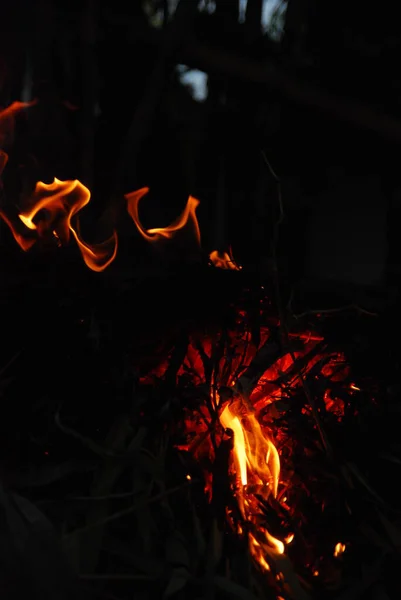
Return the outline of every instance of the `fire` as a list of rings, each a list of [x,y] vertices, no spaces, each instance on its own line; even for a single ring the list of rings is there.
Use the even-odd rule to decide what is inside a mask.
[[[226,252],[220,252],[216,250],[210,253],[209,258],[211,262],[215,267],[220,268],[226,270],[237,270],[235,271],[241,270],[241,267],[237,265],[232,256]]]
[[[20,232],[17,224],[13,224],[10,218],[1,210],[0,214],[10,228],[15,239],[21,248],[25,251],[31,248],[37,239],[51,237],[56,238],[60,244],[68,244],[71,233],[77,243],[85,264],[91,269],[98,272],[103,270],[115,259],[118,244],[116,232],[107,240],[99,244],[90,245],[82,240],[79,231],[79,224],[77,213],[90,202],[90,192],[79,180],[61,181],[55,178],[52,184],[38,182],[29,200],[30,207],[18,214],[20,220],[26,228],[24,232]]]
[[[8,154],[2,150],[0,148],[0,177],[8,161]]]
[[[196,209],[199,204],[199,200],[189,195],[186,206],[180,216],[172,223],[168,227],[160,228],[145,229],[140,222],[138,209],[139,201],[149,192],[149,188],[145,187],[125,195],[127,202],[127,209],[137,228],[144,239],[150,242],[156,242],[162,239],[171,239],[178,231],[183,229],[189,222],[193,226],[197,243],[200,244],[200,231],[198,221],[196,215]]]
[[[230,405],[226,405],[220,416],[220,422],[225,429],[231,429],[233,433],[233,461],[235,474],[237,479],[236,494],[240,510],[245,521],[252,523],[258,511],[258,501],[256,497],[256,493],[265,500],[271,495],[276,499],[280,472],[280,462],[278,453],[274,444],[263,430],[254,413],[244,410],[244,406],[240,399]],[[265,528],[260,528],[260,541],[251,533],[249,537],[249,544],[251,553],[257,562],[265,569],[267,565],[263,545],[264,543],[279,554],[284,554],[284,543],[273,536]]]
[[[78,180],[62,181],[54,177],[53,183],[49,184],[39,181],[27,202],[29,208],[22,210],[18,215],[20,222],[16,223],[5,211],[0,209],[0,215],[7,224],[20,247],[25,251],[29,250],[39,238],[54,237],[60,245],[68,243],[71,235],[75,239],[85,263],[90,269],[99,272],[107,268],[117,256],[118,238],[115,230],[110,238],[99,244],[90,245],[81,238],[77,213],[90,202],[91,192]],[[138,207],[140,199],[148,193],[149,188],[145,187],[125,195],[127,202],[127,210],[141,235],[148,242],[156,242],[173,239],[174,235],[188,226],[192,226],[196,242],[200,245],[200,231],[196,213],[200,201],[190,195],[183,211],[175,221],[166,227],[145,229],[139,219]],[[236,264],[230,254],[213,251],[210,255],[210,262],[217,268],[239,271],[241,267]],[[0,149],[0,176],[8,160],[8,154]],[[24,225],[22,231],[20,221]]]
[[[246,313],[239,309],[236,322],[244,330],[230,333],[227,343],[227,354],[223,353],[211,374],[207,372],[208,362],[213,357],[214,337],[202,336],[192,339],[177,377],[188,378],[188,373],[192,374],[190,386],[201,387],[211,382],[210,405],[201,403],[197,411],[184,408],[184,426],[186,442],[177,446],[180,450],[188,451],[203,465],[210,465],[215,461],[218,444],[223,442],[220,428],[216,429],[214,443],[211,436],[216,408],[219,422],[226,434],[231,431],[229,462],[230,490],[242,517],[237,523],[229,506],[225,511],[230,527],[239,535],[246,535],[250,554],[258,568],[271,575],[282,571],[287,586],[290,579],[290,563],[286,549],[294,540],[292,517],[294,513],[291,481],[295,476],[287,461],[292,447],[286,433],[279,428],[274,429],[286,460],[284,478],[281,474],[280,457],[271,433],[288,399],[288,391],[302,388],[298,365],[301,364],[304,377],[310,372],[322,373],[329,390],[333,389],[333,397],[323,392],[324,407],[340,421],[345,407],[336,396],[334,383],[343,381],[348,387],[349,368],[342,354],[334,353],[327,354],[323,338],[312,331],[306,333],[294,332],[293,336],[301,342],[294,353],[278,353],[264,372],[260,371],[250,386],[248,376],[254,377],[253,370],[257,366],[271,335],[269,328],[262,327],[259,348],[250,347]],[[213,499],[215,476],[207,466],[202,466],[205,479],[205,492],[209,501]],[[309,414],[310,408],[306,405],[301,410],[301,414]],[[298,543],[303,544],[302,538],[297,535]],[[317,577],[317,570],[310,573]],[[337,552],[344,551],[339,545]]]
[[[334,557],[338,557],[341,556],[344,552],[346,548],[346,545],[340,542],[338,542],[335,547],[334,552]]]
[[[14,116],[23,110],[32,106],[38,102],[34,100],[30,102],[15,101],[7,107],[1,110],[0,111],[0,124],[2,125],[8,119]]]
[[[72,234],[76,242],[86,265],[94,271],[100,272],[107,268],[117,256],[118,238],[115,230],[110,238],[99,244],[89,244],[82,239],[80,233],[78,212],[90,202],[90,191],[78,180],[64,181],[54,178],[53,183],[49,184],[39,181],[27,203],[28,207],[20,211],[17,217],[0,208],[0,216],[8,226],[14,238],[23,251],[28,251],[33,247],[38,239],[56,239],[59,246],[68,243]],[[172,239],[177,233],[188,226],[192,228],[197,245],[200,246],[200,230],[196,214],[196,210],[200,203],[195,197],[189,196],[184,210],[169,226],[146,229],[141,223],[138,210],[139,200],[148,193],[149,188],[145,187],[125,195],[128,212],[141,235],[147,242],[155,242]],[[36,100],[26,103],[17,101],[0,111],[0,177],[8,161],[8,154],[1,148],[10,144],[13,137],[15,116],[24,110],[36,104]],[[234,270],[240,269],[228,253],[220,253],[215,251],[210,254],[210,261],[218,268]],[[0,190],[2,184],[0,179]]]
[[[16,101],[4,109],[0,109],[0,147],[4,146],[8,146],[12,141],[14,134],[14,122],[16,115],[25,109],[34,105],[38,102],[34,100],[30,102],[24,102]],[[1,167],[0,172],[1,174]]]

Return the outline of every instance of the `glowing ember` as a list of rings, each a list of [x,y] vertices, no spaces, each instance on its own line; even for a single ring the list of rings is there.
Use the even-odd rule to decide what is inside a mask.
[[[215,267],[220,268],[226,270],[237,270],[235,271],[241,270],[241,267],[237,265],[233,258],[226,252],[220,252],[216,250],[211,252],[209,257],[211,262]]]
[[[189,224],[191,224],[195,232],[195,237],[198,244],[200,244],[200,232],[196,214],[196,209],[199,205],[199,201],[193,197],[189,196],[186,206],[180,216],[172,223],[168,227],[160,228],[145,229],[140,222],[138,209],[139,201],[148,193],[149,188],[145,187],[124,196],[127,201],[127,209],[138,230],[144,239],[150,242],[160,241],[162,239],[170,239],[179,231]]]

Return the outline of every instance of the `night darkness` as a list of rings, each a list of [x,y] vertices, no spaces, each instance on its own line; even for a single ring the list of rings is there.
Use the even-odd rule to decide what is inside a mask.
[[[16,0],[1,7],[0,36],[0,592],[6,600],[29,596],[40,600],[158,598],[314,600],[395,600],[401,593],[397,572],[400,565],[399,493],[396,484],[400,469],[399,228],[401,191],[398,172],[401,137],[400,72],[401,33],[394,3],[326,2],[315,0],[185,0],[103,1]],[[147,187],[140,200],[133,192]]]

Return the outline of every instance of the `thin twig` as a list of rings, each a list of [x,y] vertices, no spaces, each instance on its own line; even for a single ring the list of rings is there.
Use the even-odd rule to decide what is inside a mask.
[[[292,318],[299,319],[309,315],[332,314],[346,311],[350,310],[354,310],[363,314],[370,316],[377,317],[378,313],[371,311],[369,311],[361,307],[356,304],[345,305],[340,307],[318,310],[320,309],[313,309],[296,314],[292,313]]]
[[[264,152],[262,150],[262,155],[268,168],[276,183],[279,208],[279,216],[274,226],[274,230],[271,248],[273,264],[274,268],[273,279],[276,298],[276,302],[280,320],[280,327],[287,347],[294,364],[296,359],[291,339],[290,339],[286,316],[283,307],[282,302],[280,285],[278,273],[277,254],[277,247],[279,231],[279,227],[282,223],[284,219],[284,214],[280,180],[268,161]],[[313,396],[305,379],[300,372],[298,378],[304,391],[305,396],[310,407],[324,448],[329,456],[331,457],[333,453],[332,448],[322,424]]]
[[[108,449],[98,444],[91,439],[84,436],[75,430],[64,425],[61,421],[60,415],[61,405],[55,414],[55,422],[58,428],[64,433],[77,439],[85,446],[97,454],[109,458],[127,458],[127,455],[121,454]]]
[[[121,499],[134,496],[138,494],[137,490],[124,493],[118,493],[106,495],[98,496],[69,496],[65,499],[72,501],[103,501],[117,499]]]
[[[129,507],[120,511],[116,512],[101,520],[96,522],[90,523],[65,535],[64,538],[68,539],[69,537],[81,534],[96,527],[103,526],[108,523],[124,517],[150,504],[163,499],[175,493],[188,487],[193,482],[191,480],[155,495],[156,496],[138,501]]]
[[[132,580],[151,581],[157,579],[154,577],[149,575],[141,574],[93,574],[95,575],[89,574],[80,574],[78,579],[85,580],[95,580],[93,581],[102,580],[114,580],[116,581],[121,580],[121,581],[125,580],[129,581]]]
[[[19,350],[8,362],[8,363],[1,368],[0,373],[0,379],[9,368],[17,359],[22,353],[22,350]]]

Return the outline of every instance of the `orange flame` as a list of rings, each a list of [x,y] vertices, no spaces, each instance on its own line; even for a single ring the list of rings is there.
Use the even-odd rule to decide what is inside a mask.
[[[30,102],[24,102],[16,101],[4,109],[0,109],[0,146],[3,146],[7,144],[12,140],[14,133],[14,120],[16,115],[23,110],[32,106],[36,104],[38,100],[34,100]]]
[[[0,177],[8,161],[8,154],[2,150],[0,148]]]
[[[24,109],[28,108],[36,104],[38,100],[34,100],[30,102],[26,102],[16,101],[4,109],[0,110],[0,123],[4,122],[8,118],[13,117]]]
[[[127,202],[127,209],[130,215],[143,238],[150,242],[160,241],[162,239],[170,239],[175,235],[177,231],[182,230],[188,223],[192,223],[195,230],[196,241],[200,245],[200,231],[198,221],[196,215],[196,209],[200,202],[196,198],[189,196],[186,206],[181,214],[175,221],[165,228],[159,228],[145,229],[140,222],[138,210],[139,200],[148,193],[149,188],[145,187],[125,195]]]
[[[346,548],[346,545],[340,542],[338,542],[335,546],[334,553],[334,557],[337,557],[341,556],[344,552]]]
[[[216,268],[220,268],[226,270],[241,270],[241,267],[238,265],[236,263],[230,254],[226,252],[220,252],[215,250],[210,253],[209,258],[211,262]]]
[[[90,192],[79,180],[67,181],[61,181],[55,178],[52,184],[38,182],[30,199],[31,208],[20,213],[19,218],[28,230],[33,233],[29,236],[19,233],[18,229],[4,213],[0,212],[2,217],[9,226],[15,239],[20,246],[25,251],[32,247],[37,239],[50,234],[57,238],[62,243],[68,243],[71,233],[77,243],[84,261],[89,268],[98,272],[102,271],[115,259],[118,244],[116,232],[107,240],[99,244],[90,245],[82,240],[77,230],[79,227],[77,213],[90,202]],[[76,225],[72,226],[72,220],[76,216]]]
[[[264,433],[254,413],[244,412],[242,403],[240,399],[230,405],[226,405],[220,416],[220,421],[224,428],[233,430],[233,464],[237,479],[237,500],[244,519],[249,522],[253,522],[255,517],[258,513],[258,501],[252,489],[257,489],[257,494],[263,496],[266,500],[271,493],[276,499],[280,470],[280,462],[277,449],[266,433]],[[265,569],[267,564],[263,547],[260,541],[250,534],[249,543],[251,553],[257,562]],[[258,527],[262,537],[268,547],[279,554],[284,554],[284,543],[273,536],[266,529]]]

